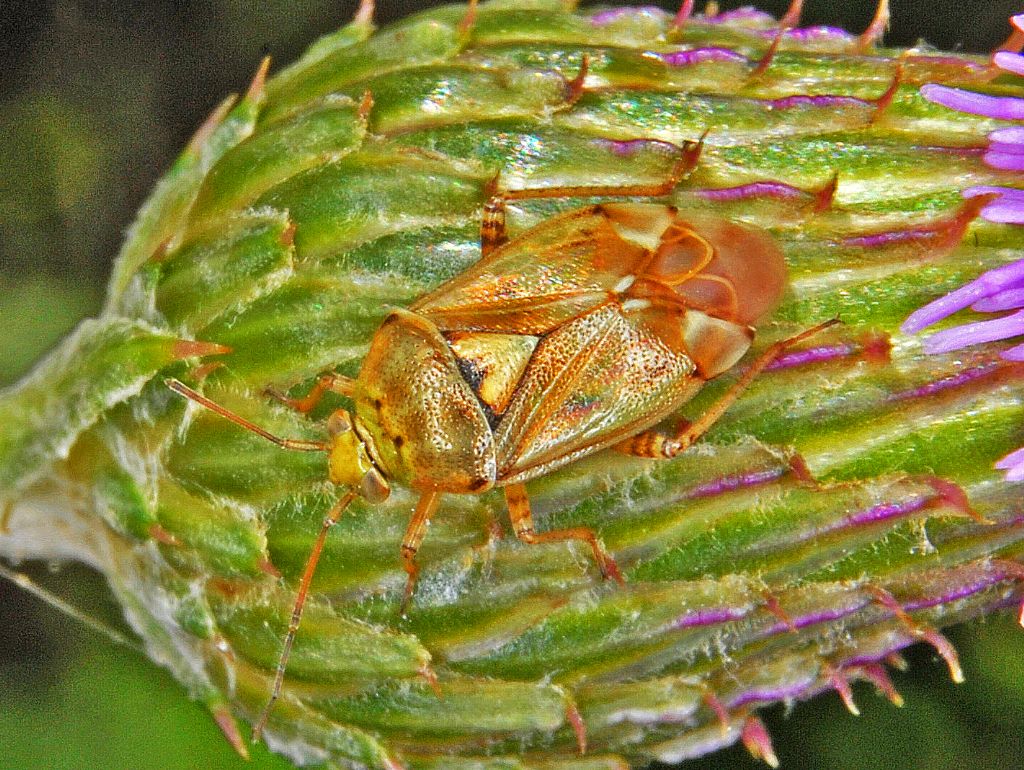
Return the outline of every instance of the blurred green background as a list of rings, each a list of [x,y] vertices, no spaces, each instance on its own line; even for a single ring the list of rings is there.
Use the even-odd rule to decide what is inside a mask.
[[[269,52],[279,64],[293,60],[313,39],[350,19],[356,3],[313,0],[245,2],[241,0],[52,2],[0,0],[0,385],[12,381],[80,319],[97,312],[113,255],[138,205],[202,119],[226,93],[243,89],[262,55]],[[0,579],[0,770],[36,768],[254,768],[285,768],[291,765],[258,747],[249,765],[236,758],[202,707],[189,701],[173,679],[138,653],[118,647]],[[862,717],[850,717],[833,694],[791,710],[769,710],[766,719],[784,768],[963,770],[1024,767],[1024,633],[1008,615],[950,633],[962,656],[968,683],[955,688],[930,648],[910,650],[911,672],[895,677],[908,706],[897,710],[864,685],[855,689]],[[1024,9],[1018,1],[892,0],[893,22],[887,42],[907,46],[923,40],[939,48],[987,51],[1008,36],[1007,16]],[[26,571],[52,590],[112,624],[121,622],[101,580],[83,567],[26,565]],[[875,0],[806,0],[804,22],[839,24],[857,32],[868,24]],[[763,767],[735,748],[687,766],[715,768]],[[378,18],[383,22],[428,4],[379,0]],[[788,2],[764,0],[758,6],[781,16]],[[726,10],[742,3],[721,2]]]

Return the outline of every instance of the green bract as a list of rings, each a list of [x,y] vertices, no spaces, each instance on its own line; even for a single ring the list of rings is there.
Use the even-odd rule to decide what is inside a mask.
[[[384,506],[355,503],[329,537],[266,740],[299,762],[381,768],[604,770],[697,756],[741,738],[771,757],[754,712],[759,705],[804,698],[862,677],[886,687],[884,664],[919,639],[934,644],[959,677],[955,655],[936,628],[1011,606],[1020,594],[1020,490],[991,469],[994,461],[1023,442],[1020,369],[999,359],[996,346],[931,357],[896,328],[913,309],[1019,254],[1024,229],[981,222],[959,193],[966,185],[1006,183],[974,149],[1000,121],[960,114],[923,100],[918,86],[934,81],[1002,95],[1024,96],[1024,84],[971,57],[873,49],[870,36],[783,34],[762,14],[685,21],[648,9],[571,11],[552,0],[494,0],[468,15],[464,5],[431,10],[377,32],[365,16],[315,45],[305,57],[212,115],[140,212],[115,268],[106,308],[0,399],[0,500],[8,514],[0,554],[80,558],[102,569],[153,658],[169,668],[232,732],[230,715],[251,722],[265,704],[300,575],[323,516],[335,498],[322,453],[286,452],[169,392],[164,377],[199,378],[204,394],[280,436],[322,438],[328,404],[307,420],[264,395],[267,385],[302,393],[327,369],[353,375],[381,318],[475,262],[481,211],[495,178],[508,189],[657,183],[669,174],[683,144],[708,132],[698,165],[665,201],[761,226],[777,237],[790,267],[790,291],[771,321],[759,330],[756,349],[837,315],[845,323],[759,379],[698,447],[668,463],[603,452],[529,484],[539,529],[592,526],[627,575],[626,587],[602,583],[585,548],[521,545],[509,532],[500,493],[446,497],[419,555],[422,573],[408,621],[397,615],[404,582],[398,550],[415,495],[399,487]],[[592,199],[516,201],[509,220],[513,232]],[[683,412],[692,418],[727,387],[735,372],[709,385]]]

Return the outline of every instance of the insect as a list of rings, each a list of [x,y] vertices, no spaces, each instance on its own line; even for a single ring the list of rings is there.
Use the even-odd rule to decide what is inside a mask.
[[[674,457],[702,435],[766,366],[785,349],[834,322],[827,322],[766,349],[721,398],[696,420],[664,433],[653,429],[695,395],[704,382],[732,368],[751,346],[755,323],[776,306],[787,284],[783,255],[767,233],[702,213],[684,213],[664,204],[621,202],[593,205],[556,215],[510,240],[505,229],[506,201],[513,197],[540,197],[527,192],[494,196],[486,206],[481,226],[481,260],[405,309],[391,311],[375,334],[357,379],[324,374],[305,398],[281,400],[308,412],[328,390],[351,398],[354,410],[337,409],[327,420],[328,441],[281,439],[224,408],[179,381],[166,381],[173,390],[285,448],[328,452],[330,481],[347,489],[327,514],[302,576],[271,697],[253,732],[256,740],[279,693],[305,599],[327,533],[356,495],[376,503],[386,498],[394,481],[421,494],[400,547],[407,579],[401,612],[410,601],[419,569],[415,557],[439,501],[446,493],[475,494],[502,487],[516,537],[528,544],[573,540],[586,542],[603,577],[623,581],[619,569],[590,528],[536,531],[524,483],[606,447],[649,457]],[[672,185],[645,187],[556,189],[554,194],[661,195]]]

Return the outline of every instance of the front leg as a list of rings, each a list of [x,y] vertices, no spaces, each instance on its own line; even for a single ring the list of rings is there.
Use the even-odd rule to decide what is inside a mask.
[[[274,398],[289,407],[304,414],[309,412],[316,407],[327,392],[332,392],[348,397],[352,396],[355,382],[353,379],[336,373],[328,373],[320,376],[310,391],[305,397],[291,398],[271,387],[265,389],[266,394]]]

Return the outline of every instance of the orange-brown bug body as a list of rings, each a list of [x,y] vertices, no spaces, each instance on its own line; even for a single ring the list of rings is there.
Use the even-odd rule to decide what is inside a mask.
[[[172,379],[171,388],[286,448],[329,451],[330,480],[349,489],[328,514],[305,568],[270,701],[254,731],[258,735],[277,696],[312,575],[328,531],[357,493],[372,502],[385,499],[394,480],[421,493],[403,541],[402,558],[408,577],[402,611],[411,597],[418,569],[414,557],[443,493],[474,494],[502,486],[516,536],[528,543],[575,539],[587,542],[603,575],[622,579],[614,562],[587,527],[536,533],[523,483],[606,447],[651,457],[677,455],[709,428],[752,380],[786,347],[823,327],[770,346],[722,397],[694,422],[667,433],[650,430],[689,401],[707,380],[731,368],[750,348],[756,322],[777,305],[787,283],[783,256],[767,233],[702,213],[681,213],[671,206],[648,203],[606,203],[556,215],[509,241],[505,237],[503,197],[489,201],[481,228],[481,261],[408,307],[391,313],[375,334],[357,379],[325,374],[306,398],[281,400],[307,412],[327,389],[351,397],[354,411],[336,410],[328,420],[329,442],[281,440]],[[667,192],[624,188],[611,194],[652,195]]]
[[[654,426],[692,397],[704,381],[732,367],[751,345],[754,321],[775,304],[786,283],[781,255],[767,234],[707,216],[683,218],[671,206],[630,203],[593,206],[557,216],[492,252],[487,258],[406,309],[393,312],[375,335],[354,388],[355,428],[383,476],[424,491],[471,493],[525,481]]]

